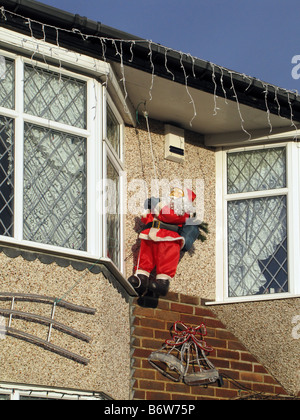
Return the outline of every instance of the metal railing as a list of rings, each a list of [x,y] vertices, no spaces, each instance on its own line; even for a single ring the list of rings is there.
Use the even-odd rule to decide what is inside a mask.
[[[78,305],[62,300],[57,300],[56,298],[47,296],[31,294],[0,292],[0,301],[10,301],[11,303],[10,309],[0,308],[0,315],[8,318],[8,326],[0,326],[0,334],[4,334],[36,345],[82,364],[86,365],[90,362],[88,359],[61,347],[51,343],[51,339],[52,329],[55,329],[82,341],[91,342],[91,338],[87,335],[81,332],[59,322],[54,319],[57,307],[61,307],[71,311],[92,315],[94,315],[96,311],[95,309]],[[44,340],[31,334],[12,328],[12,319],[21,319],[30,322],[38,323],[44,325],[49,326],[47,340]],[[51,317],[46,317],[32,313],[15,310],[15,303],[19,301],[29,302],[52,305]]]

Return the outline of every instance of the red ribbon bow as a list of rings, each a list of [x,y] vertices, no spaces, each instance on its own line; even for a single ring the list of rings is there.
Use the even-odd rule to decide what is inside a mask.
[[[202,338],[207,335],[206,325],[202,324],[196,327],[187,327],[183,322],[177,321],[172,328],[175,332],[175,334],[171,334],[172,336],[172,340],[166,340],[165,343],[170,346],[181,346],[185,343],[191,340],[201,349],[207,352],[212,352],[213,348],[207,345],[207,343]]]

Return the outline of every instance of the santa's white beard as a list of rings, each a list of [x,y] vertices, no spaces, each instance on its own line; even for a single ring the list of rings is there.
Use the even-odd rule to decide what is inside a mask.
[[[173,209],[176,214],[180,216],[184,215],[186,213],[192,213],[194,212],[193,203],[185,197],[175,198],[176,197],[172,197],[167,200],[167,205],[172,209]]]

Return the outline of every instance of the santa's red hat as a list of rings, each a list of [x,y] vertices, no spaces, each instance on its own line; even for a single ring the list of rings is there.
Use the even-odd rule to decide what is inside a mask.
[[[196,194],[191,190],[187,189],[187,194],[189,201],[193,202],[196,198]]]

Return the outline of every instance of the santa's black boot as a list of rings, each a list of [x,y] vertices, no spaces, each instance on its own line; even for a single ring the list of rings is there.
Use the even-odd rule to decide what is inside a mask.
[[[138,294],[140,296],[141,296],[147,291],[148,283],[148,277],[145,275],[139,274],[137,275],[132,275],[132,276],[128,278],[128,281],[132,286]]]
[[[155,280],[151,280],[149,283],[148,289],[154,293],[159,296],[165,296],[168,294],[170,283],[170,281],[166,279],[157,279]]]

